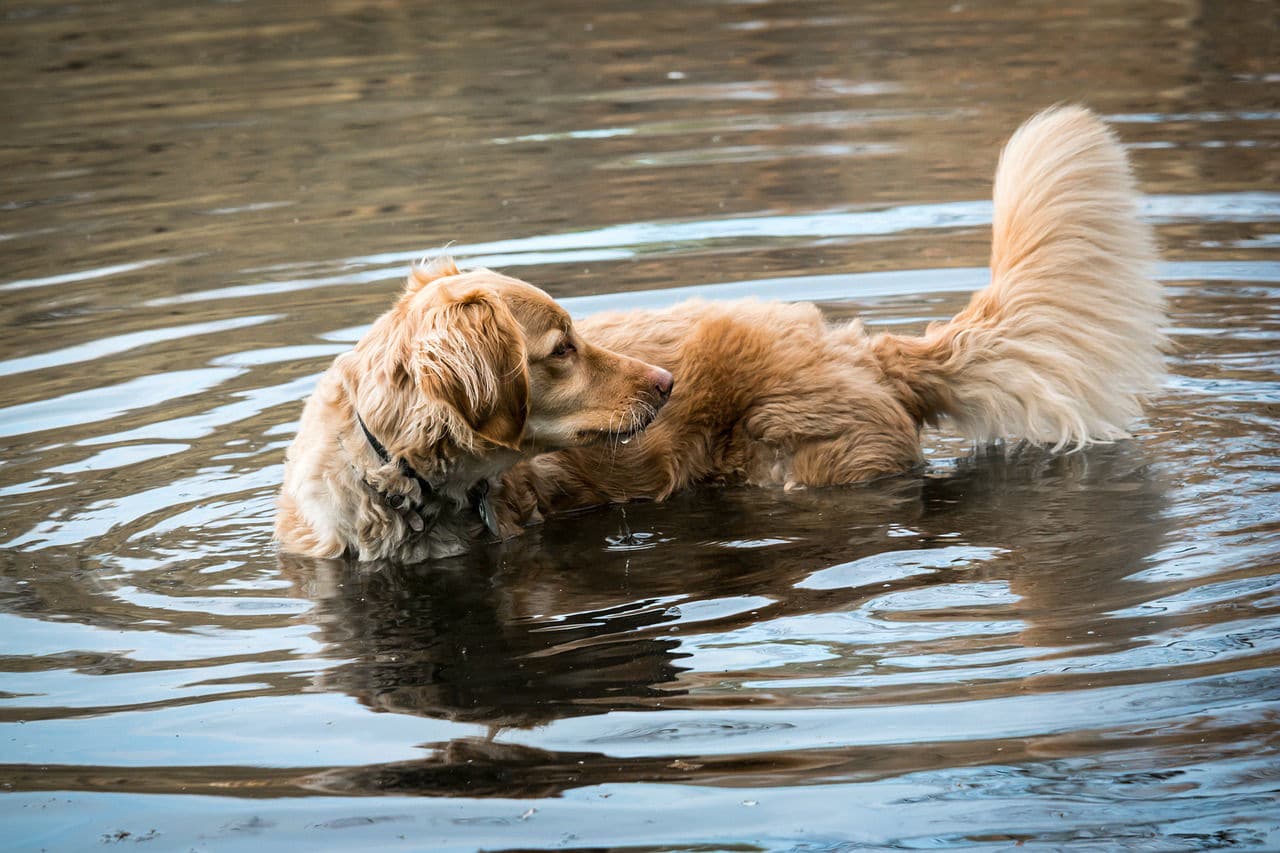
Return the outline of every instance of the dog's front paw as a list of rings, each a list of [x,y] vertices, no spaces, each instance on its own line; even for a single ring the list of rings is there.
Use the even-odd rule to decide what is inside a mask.
[[[407,506],[412,507],[421,505],[425,497],[420,484],[416,478],[406,475],[397,464],[391,463],[367,473],[365,479],[367,486],[378,494],[384,504],[393,509],[400,509]]]
[[[426,497],[419,479],[405,474],[398,464],[390,463],[368,473],[365,479],[366,485],[377,494],[382,503],[393,513],[398,514],[407,526],[415,532],[421,532],[433,517],[426,506]]]

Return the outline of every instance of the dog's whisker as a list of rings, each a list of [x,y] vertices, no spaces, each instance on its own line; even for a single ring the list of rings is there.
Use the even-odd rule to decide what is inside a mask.
[[[610,451],[611,456],[616,455],[617,449],[618,432],[613,428],[615,413],[611,411],[609,416],[608,427],[608,437],[607,441]],[[619,421],[619,426],[621,425],[621,421]]]

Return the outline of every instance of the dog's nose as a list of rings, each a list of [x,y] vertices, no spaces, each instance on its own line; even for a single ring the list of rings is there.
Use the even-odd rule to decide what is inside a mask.
[[[670,395],[674,384],[674,379],[671,373],[661,368],[655,368],[653,375],[654,388],[663,400],[667,399]]]

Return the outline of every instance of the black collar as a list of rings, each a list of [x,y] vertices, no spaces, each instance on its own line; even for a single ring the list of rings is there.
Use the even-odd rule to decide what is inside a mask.
[[[370,445],[382,462],[387,465],[391,460],[390,455],[386,448],[370,431],[357,411],[355,413],[357,421]]]
[[[404,475],[416,481],[423,496],[423,501],[417,505],[405,508],[413,516],[408,523],[417,531],[433,525],[439,508],[431,512],[426,503],[435,493],[430,483],[415,470],[402,456],[395,461]],[[488,496],[489,484],[487,480],[481,479],[467,492],[472,508],[476,510],[487,530],[493,535],[500,538],[495,516]],[[393,462],[388,450],[369,429],[357,411],[356,419],[367,441],[383,464]],[[398,496],[388,498],[383,499],[396,510],[402,507]],[[423,519],[422,527],[413,523],[415,519]]]

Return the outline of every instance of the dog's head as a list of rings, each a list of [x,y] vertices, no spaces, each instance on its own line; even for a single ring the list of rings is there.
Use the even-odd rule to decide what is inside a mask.
[[[602,439],[625,437],[649,425],[670,394],[673,377],[665,370],[590,344],[577,333],[567,312],[541,290],[525,282],[484,269],[460,272],[450,259],[413,267],[404,293],[395,307],[377,322],[356,350],[392,363],[374,383],[361,382],[370,409],[392,419],[391,431],[404,435],[425,425],[405,422],[443,414],[446,430],[464,446],[493,445],[527,453],[584,445]]]

